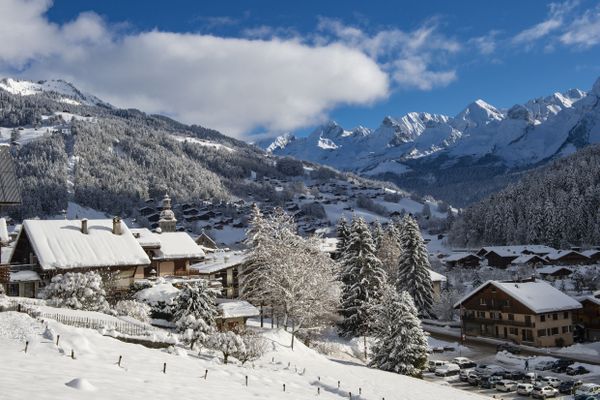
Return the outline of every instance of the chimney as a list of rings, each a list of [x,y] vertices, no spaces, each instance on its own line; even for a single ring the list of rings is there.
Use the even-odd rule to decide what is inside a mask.
[[[81,220],[81,232],[84,234],[88,234],[88,220],[84,218],[84,219]]]
[[[120,235],[122,234],[122,230],[121,221],[120,217],[116,216],[114,216],[112,222],[113,224],[112,233],[116,235]]]

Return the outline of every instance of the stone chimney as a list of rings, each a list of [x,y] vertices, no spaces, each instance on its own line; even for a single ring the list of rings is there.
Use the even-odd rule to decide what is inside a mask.
[[[112,228],[112,233],[116,235],[121,235],[122,233],[121,217],[116,216],[114,218],[113,216],[112,223],[113,227]]]
[[[88,234],[88,220],[84,218],[84,219],[81,220],[81,232],[84,234]]]

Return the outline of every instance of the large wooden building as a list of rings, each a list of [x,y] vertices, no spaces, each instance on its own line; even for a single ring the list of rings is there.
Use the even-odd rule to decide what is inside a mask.
[[[575,323],[579,325],[583,330],[583,339],[590,341],[600,341],[600,297],[587,296],[579,300],[583,307],[575,313],[574,317]]]
[[[532,279],[527,281],[488,281],[481,285],[455,304],[455,308],[460,309],[463,331],[466,335],[499,338],[539,347],[566,346],[573,344],[573,314],[582,307],[580,303],[547,283],[542,281],[536,281]]]

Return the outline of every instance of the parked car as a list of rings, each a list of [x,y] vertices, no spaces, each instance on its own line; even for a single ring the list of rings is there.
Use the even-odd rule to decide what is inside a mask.
[[[484,388],[490,389],[495,388],[496,384],[503,379],[501,378],[503,377],[496,375],[490,375],[486,376],[482,376],[479,382],[479,387]]]
[[[497,351],[506,351],[515,354],[519,354],[521,353],[521,349],[519,347],[509,343],[503,343],[497,345]]]
[[[593,395],[600,394],[600,385],[592,383],[585,383],[580,386],[575,392],[576,395],[584,394],[589,395]]]
[[[554,397],[558,396],[559,392],[557,389],[551,386],[535,386],[533,389],[532,393],[532,397],[536,398],[545,399],[550,397]]]
[[[461,369],[459,375],[459,377],[460,381],[467,382],[470,375],[475,373],[474,369]]]
[[[573,362],[575,361],[564,359],[560,359],[556,361],[555,360],[553,367],[552,366],[552,371],[556,373],[563,373],[567,371],[568,367],[575,363]]]
[[[573,367],[573,366],[568,367],[566,373],[570,376],[581,375],[585,374],[590,373],[590,370],[580,365],[580,366]]]
[[[467,380],[470,386],[477,386],[479,382],[480,378],[480,374],[475,370],[472,371],[472,372],[468,374]]]
[[[519,381],[517,382],[523,381],[526,377],[525,373],[521,371],[514,370],[512,371],[507,371],[503,374],[503,378],[508,380]]]
[[[468,358],[464,357],[456,357],[451,360],[451,363],[457,364],[462,369],[472,368],[477,366],[477,364]]]
[[[534,385],[529,383],[521,383],[517,385],[516,393],[520,395],[529,396],[531,395],[534,387]]]
[[[527,383],[531,383],[533,384],[536,380],[536,373],[531,372],[527,372],[526,374],[525,372],[523,379],[522,377],[522,382]]]
[[[600,399],[600,395],[593,395],[581,394],[579,395],[574,395],[576,396],[572,399],[575,400],[596,400]]]
[[[450,363],[438,367],[435,371],[435,375],[438,376],[449,376],[458,375],[460,371],[460,367],[456,364]]]
[[[484,375],[498,373],[504,374],[505,370],[504,368],[498,365],[492,364],[483,364],[474,369],[480,374]]]
[[[435,372],[436,369],[444,365],[448,364],[448,361],[436,360],[430,360],[429,359],[427,368],[429,372]]]
[[[545,371],[546,370],[550,370],[553,368],[554,362],[555,361],[540,361],[540,362],[536,364],[534,368],[537,370]]]
[[[582,385],[582,381],[569,380],[568,381],[564,381],[560,384],[558,388],[560,393],[565,394],[572,394]]]
[[[504,392],[511,392],[516,390],[518,385],[517,382],[510,380],[506,380],[505,379],[498,381],[496,384],[496,390]]]
[[[541,379],[546,384],[555,388],[557,388],[560,386],[561,380],[555,377],[550,376],[546,376]]]

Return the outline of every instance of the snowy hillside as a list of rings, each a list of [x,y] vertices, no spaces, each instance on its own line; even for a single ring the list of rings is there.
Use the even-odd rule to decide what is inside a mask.
[[[172,352],[122,342],[90,329],[67,327],[49,319],[47,332],[41,323],[24,314],[5,312],[0,314],[0,347],[3,359],[0,365],[0,387],[5,398],[21,398],[26,391],[28,398],[42,399],[117,399],[186,398],[273,399],[304,399],[316,397],[319,389],[319,399],[347,399],[351,393],[353,399],[405,399],[434,400],[483,399],[481,396],[405,376],[367,368],[358,364],[332,361],[296,341],[293,352],[289,347],[291,336],[282,330],[265,329],[263,334],[267,341],[269,351],[253,365],[240,366],[236,361],[225,366],[219,357],[205,350],[200,355],[177,346]],[[28,352],[24,353],[25,341],[29,341]],[[118,356],[123,356],[121,366],[117,365]],[[60,334],[59,347],[54,343]],[[71,359],[71,349],[76,357]],[[208,369],[206,381],[203,376]],[[166,362],[166,373],[162,372]]]
[[[106,103],[94,96],[80,91],[70,83],[62,80],[58,80],[40,81],[36,82],[24,80],[17,80],[9,78],[5,78],[0,81],[0,88],[10,93],[25,96],[30,96],[44,93],[57,95],[57,100],[67,104],[77,105],[98,106],[96,105],[111,106]]]
[[[362,127],[348,131],[333,121],[317,128],[307,137],[290,140],[290,136],[278,138],[267,149],[275,154],[291,156],[393,181],[398,184],[460,204],[468,202],[454,197],[446,198],[439,187],[448,183],[447,174],[477,175],[477,179],[485,185],[496,176],[501,176],[513,170],[527,168],[554,158],[570,154],[589,144],[600,143],[600,78],[589,92],[574,89],[531,100],[521,105],[516,105],[507,110],[501,110],[479,99],[470,104],[454,117],[424,113],[409,113],[399,118],[385,117],[380,126],[374,130]],[[468,174],[458,170],[456,166],[473,168]],[[445,191],[463,190],[455,185]]]

